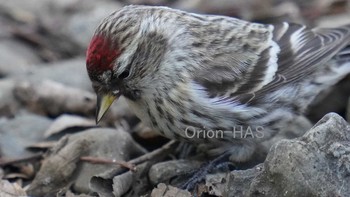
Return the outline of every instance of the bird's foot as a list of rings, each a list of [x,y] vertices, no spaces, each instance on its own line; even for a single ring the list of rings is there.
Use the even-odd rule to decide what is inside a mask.
[[[184,189],[190,191],[194,189],[199,183],[205,179],[206,175],[217,172],[226,172],[235,169],[235,167],[229,160],[230,154],[228,153],[224,153],[224,154],[205,164],[193,173],[193,174],[189,180],[184,183],[181,187],[181,189]]]

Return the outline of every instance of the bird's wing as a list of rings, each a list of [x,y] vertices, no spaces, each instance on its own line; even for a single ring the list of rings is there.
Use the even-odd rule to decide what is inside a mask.
[[[207,89],[209,97],[217,97],[224,98],[225,102],[228,100],[244,102],[253,102],[257,100],[270,92],[277,90],[286,84],[295,83],[306,77],[315,71],[319,65],[323,64],[329,60],[350,42],[350,26],[345,26],[340,28],[326,29],[309,29],[302,25],[283,23],[279,25],[275,25],[271,33],[271,39],[260,43],[265,48],[258,54],[254,55],[254,53],[248,54],[252,61],[257,63],[250,65],[238,75],[234,72],[230,72],[230,69],[234,69],[238,63],[233,63],[232,66],[228,66],[218,68],[214,67],[201,72],[196,75],[195,81]],[[247,58],[242,58],[243,62],[247,62]],[[236,62],[242,63],[242,61],[236,60]],[[215,62],[217,65],[221,62]]]
[[[219,97],[228,97],[241,94],[254,92],[271,82],[278,68],[277,61],[277,57],[279,50],[278,45],[272,40],[273,34],[273,25],[262,25],[251,23],[239,22],[228,36],[205,36],[209,39],[202,41],[209,44],[206,48],[205,54],[207,59],[200,63],[203,66],[197,69],[193,77],[194,82],[204,87],[207,91],[210,98]]]
[[[273,40],[277,43],[280,48],[280,52],[278,56],[278,69],[273,81],[272,81],[257,92],[261,95],[273,91],[285,84],[296,82],[307,77],[324,64],[350,43],[350,26],[346,26],[338,28],[328,29],[309,29],[302,25],[284,23],[275,26]]]

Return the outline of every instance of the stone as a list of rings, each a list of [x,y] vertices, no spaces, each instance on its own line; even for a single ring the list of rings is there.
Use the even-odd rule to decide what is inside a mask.
[[[26,147],[36,143],[44,140],[44,133],[50,125],[52,121],[46,117],[41,116],[34,114],[24,112],[17,115],[13,118],[6,121],[0,121],[0,149],[2,152],[2,157],[15,158],[23,157],[28,156],[32,153],[27,150],[26,151]]]
[[[0,82],[0,116],[5,117],[12,117],[16,114],[19,109],[20,105],[16,100],[13,94],[13,90],[15,86],[15,81],[11,79],[1,79]]]
[[[167,161],[155,164],[150,168],[148,175],[151,182],[154,185],[158,183],[167,182],[170,180],[177,181],[173,179],[181,175],[191,174],[191,173],[200,168],[202,162],[196,160],[190,161],[192,160],[170,160],[172,161]]]
[[[0,77],[5,77],[9,75],[13,75],[17,73],[21,73],[25,71],[27,71],[33,68],[33,64],[37,64],[41,62],[41,61],[36,52],[31,48],[19,41],[12,39],[8,39],[6,40],[0,40]]]
[[[285,196],[347,196],[350,192],[349,184],[350,180],[350,125],[341,117],[334,113],[330,113],[325,116],[310,130],[300,138],[291,140],[283,140],[274,145],[271,149],[264,164],[263,170],[253,179],[248,196],[266,196],[270,197]]]
[[[40,196],[48,194],[53,194],[72,183],[73,190],[82,193],[91,193],[90,180],[93,176],[104,173],[116,168],[116,165],[95,164],[79,160],[83,156],[91,156],[97,158],[121,161],[127,161],[134,157],[145,153],[146,151],[131,138],[130,134],[120,129],[94,128],[72,135],[68,135],[60,140],[60,141],[51,151],[49,156],[44,161],[40,169],[27,192],[33,196]]]

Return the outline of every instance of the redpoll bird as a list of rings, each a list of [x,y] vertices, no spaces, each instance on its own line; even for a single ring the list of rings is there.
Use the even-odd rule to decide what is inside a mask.
[[[115,99],[122,95],[126,98],[130,106],[144,123],[168,138],[210,145],[212,153],[218,153],[229,150],[232,154],[232,161],[245,161],[250,158],[259,144],[269,139],[283,129],[283,123],[303,114],[312,100],[323,90],[333,85],[350,72],[350,25],[331,29],[310,29],[302,25],[283,23],[275,25],[268,25],[252,23],[229,17],[195,14],[164,7],[127,6],[104,19],[98,27],[87,50],[87,70],[98,97],[97,121],[99,121]],[[236,130],[252,132],[253,135],[234,136]],[[217,130],[216,136],[211,135]]]

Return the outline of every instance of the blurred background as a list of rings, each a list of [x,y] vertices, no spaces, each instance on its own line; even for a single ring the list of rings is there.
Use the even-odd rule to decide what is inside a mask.
[[[102,18],[126,5],[133,4],[156,5],[167,6],[196,13],[217,14],[230,16],[263,23],[274,23],[285,21],[300,23],[312,26],[333,27],[345,24],[350,24],[350,0],[344,0],[118,0],[27,0],[0,0],[0,178],[19,182],[21,186],[24,181],[31,182],[41,163],[29,162],[42,157],[41,153],[51,146],[66,133],[74,133],[82,128],[94,126],[95,98],[85,68],[85,52],[94,30]],[[130,131],[135,140],[149,149],[153,149],[167,141],[142,126],[123,101],[119,101],[117,105],[113,105],[112,109],[106,117],[102,125],[114,127],[121,124],[125,130]],[[335,111],[344,117],[349,116],[350,77],[348,76],[327,94],[321,95],[310,111],[308,117],[314,122],[318,121],[326,112]]]
[[[161,5],[198,13],[218,14],[236,17],[251,21],[256,21],[266,23],[273,23],[281,21],[288,21],[306,24],[314,26],[337,26],[349,22],[349,0],[343,0],[233,0],[118,0],[101,0],[97,1],[91,0],[58,0],[54,1],[46,0],[33,0],[29,1],[15,0],[0,0],[0,76],[8,76],[20,71],[25,71],[36,65],[43,63],[50,63],[84,56],[85,49],[95,28],[101,19],[113,11],[129,4]]]

